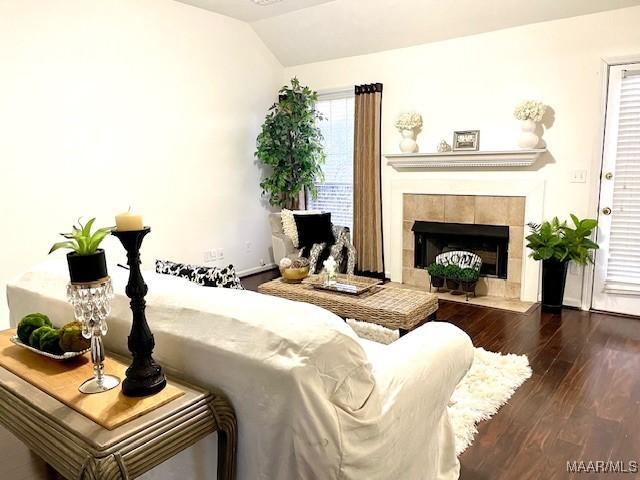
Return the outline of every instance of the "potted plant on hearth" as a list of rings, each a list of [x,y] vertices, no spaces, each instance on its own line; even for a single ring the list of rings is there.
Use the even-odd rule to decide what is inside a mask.
[[[103,249],[98,248],[100,244],[104,239],[111,232],[111,228],[101,228],[92,233],[91,230],[96,218],[92,218],[84,226],[78,219],[78,226],[73,226],[71,232],[61,234],[66,240],[53,245],[49,252],[49,254],[59,249],[66,248],[72,250],[67,255],[67,260],[70,276],[71,283],[82,284],[95,282],[103,279],[108,276],[105,253]]]
[[[475,291],[476,287],[479,277],[480,273],[478,269],[472,268],[464,268],[460,270],[458,276],[459,284],[461,291],[465,293],[466,298],[468,299],[469,294],[473,294],[475,297]]]
[[[587,219],[579,220],[575,215],[571,214],[573,226],[569,226],[566,221],[560,222],[556,216],[550,221],[546,221],[539,225],[532,223],[528,225],[532,233],[526,237],[528,248],[532,250],[530,256],[536,260],[542,261],[542,310],[557,313],[561,311],[565,287],[568,263],[572,260],[581,266],[593,262],[592,251],[599,248],[598,244],[589,238],[597,225],[597,219]]]
[[[446,287],[450,290],[458,290],[459,286],[459,277],[461,269],[458,265],[454,264],[447,264],[444,269],[444,274],[446,281]]]
[[[433,262],[427,268],[430,278],[430,285],[438,289],[443,287],[445,282],[445,266],[439,263]]]

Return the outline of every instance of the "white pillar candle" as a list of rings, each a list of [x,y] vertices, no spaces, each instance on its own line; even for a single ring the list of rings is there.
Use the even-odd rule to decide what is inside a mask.
[[[143,219],[141,215],[133,214],[130,210],[115,216],[116,226],[117,231],[134,231],[143,229]]]

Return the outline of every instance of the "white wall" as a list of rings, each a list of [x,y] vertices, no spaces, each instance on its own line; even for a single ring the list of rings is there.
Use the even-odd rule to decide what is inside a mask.
[[[591,192],[599,180],[597,139],[600,133],[600,111],[602,91],[601,57],[640,54],[640,6],[625,9],[520,27],[414,47],[293,67],[285,69],[285,80],[295,75],[315,89],[333,88],[362,83],[379,82],[384,83],[382,138],[383,153],[398,152],[399,135],[393,127],[394,120],[401,111],[416,110],[424,117],[423,133],[418,138],[421,151],[434,151],[441,138],[451,143],[453,130],[481,129],[481,150],[505,149],[515,146],[519,126],[512,116],[514,106],[523,99],[538,99],[551,106],[555,112],[555,120],[544,136],[551,154],[550,163],[526,174],[533,179],[541,177],[545,180],[545,216],[567,216],[571,211],[579,216],[596,215],[595,209],[590,208]],[[385,258],[395,262],[401,261],[401,252],[390,252],[390,187],[394,179],[419,178],[448,178],[448,172],[398,173],[386,165],[383,170],[383,191]],[[581,305],[582,272],[578,270],[569,276],[565,303]],[[468,172],[479,182],[486,179],[510,179],[508,172]],[[569,173],[575,169],[588,169],[587,183],[569,183]]]
[[[241,270],[258,266],[261,259],[270,262],[270,238],[266,208],[260,200],[259,173],[253,158],[256,137],[268,106],[275,100],[283,69],[247,24],[170,0],[0,0],[0,271],[0,290],[7,280],[45,257],[58,232],[67,231],[78,216],[97,216],[100,225],[112,225],[114,214],[132,205],[153,229],[143,245],[143,259],[148,266],[157,257],[202,263],[204,250],[223,247],[226,260]],[[124,261],[124,251],[115,238],[104,244],[111,261]],[[0,327],[6,325],[5,301],[0,302]],[[245,253],[245,241],[252,242],[251,253]]]

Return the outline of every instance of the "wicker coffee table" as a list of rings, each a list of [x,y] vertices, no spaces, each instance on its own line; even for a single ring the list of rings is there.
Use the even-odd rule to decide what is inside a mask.
[[[435,316],[438,306],[438,299],[436,295],[427,292],[407,289],[385,285],[378,285],[359,295],[332,292],[318,289],[304,283],[298,284],[286,283],[281,277],[258,286],[258,292],[292,300],[310,303],[324,308],[344,318],[353,318],[357,320],[377,324],[392,329],[398,329],[401,336],[416,328]]]

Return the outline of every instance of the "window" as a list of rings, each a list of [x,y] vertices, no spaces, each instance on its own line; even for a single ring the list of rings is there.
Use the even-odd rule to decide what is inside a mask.
[[[320,210],[324,212],[331,212],[332,222],[336,225],[352,228],[353,210],[353,171],[354,95],[353,91],[345,91],[326,95],[321,95],[316,106],[326,119],[319,123],[323,135],[326,157],[326,161],[323,166],[324,180],[315,184],[319,195],[314,199],[308,196],[308,208]]]

